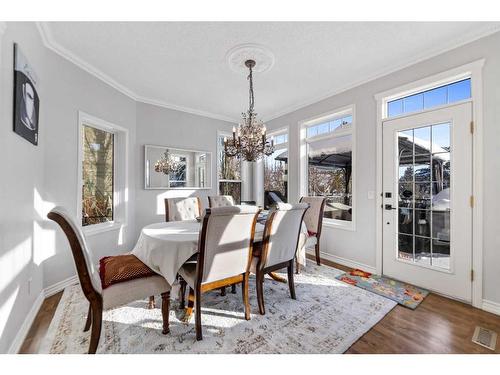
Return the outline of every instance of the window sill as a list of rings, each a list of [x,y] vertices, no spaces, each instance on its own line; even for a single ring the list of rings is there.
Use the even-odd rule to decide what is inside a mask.
[[[118,230],[126,226],[126,224],[118,222],[109,222],[111,223],[95,224],[87,227],[83,227],[82,229],[83,233],[87,236],[92,236],[98,234],[105,233],[105,232]]]
[[[323,226],[330,228],[345,230],[354,232],[356,230],[353,222],[342,221],[340,220],[327,219],[323,219]]]

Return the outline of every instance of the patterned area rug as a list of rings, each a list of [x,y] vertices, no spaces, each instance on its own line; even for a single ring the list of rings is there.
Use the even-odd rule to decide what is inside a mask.
[[[351,285],[361,288],[388,298],[403,306],[414,309],[420,304],[429,293],[427,290],[382,276],[376,275],[357,269],[347,273],[336,276],[337,279]]]
[[[203,340],[198,342],[195,337],[194,315],[188,323],[181,322],[184,312],[178,309],[178,301],[172,301],[170,316],[170,334],[162,336],[161,329],[162,322],[160,308],[148,310],[146,300],[104,312],[103,331],[97,353],[343,353],[359,338],[381,319],[396,305],[393,301],[336,280],[344,272],[325,266],[318,267],[310,262],[304,271],[295,277],[297,300],[292,300],[289,296],[288,285],[267,278],[264,285],[266,308],[266,316],[258,315],[254,278],[250,279],[250,299],[252,313],[250,322],[244,319],[241,288],[237,287],[237,294],[228,293],[223,298],[217,290],[204,294],[202,301]],[[83,332],[88,304],[79,287],[75,285],[65,290],[40,351],[44,353],[86,353],[89,341],[89,333]]]

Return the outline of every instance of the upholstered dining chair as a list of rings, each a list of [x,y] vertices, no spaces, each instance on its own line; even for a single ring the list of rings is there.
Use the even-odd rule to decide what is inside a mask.
[[[197,218],[201,217],[201,201],[199,197],[190,197],[186,198],[165,198],[165,218],[167,222],[172,221],[177,221],[194,220]]]
[[[181,282],[189,284],[188,315],[191,313],[194,303],[197,340],[202,340],[201,311],[201,297],[204,292],[234,284],[242,283],[243,301],[245,309],[245,319],[250,320],[250,309],[248,297],[248,288],[249,272],[256,222],[260,210],[256,207],[248,206],[235,206],[231,207],[219,207],[207,209],[203,220],[203,224],[198,245],[199,246],[198,259],[196,263],[185,263],[178,273],[182,277]]]
[[[317,265],[321,265],[320,256],[320,240],[322,229],[322,225],[324,210],[326,202],[326,197],[313,197],[305,196],[300,199],[300,202],[309,204],[310,207],[307,211],[304,217],[304,221],[308,232],[308,237],[305,245],[306,249],[314,247]]]
[[[303,218],[309,206],[307,203],[291,204],[278,203],[270,213],[265,225],[262,244],[259,250],[255,252],[252,260],[250,269],[256,276],[256,282],[257,296],[260,314],[265,315],[263,287],[264,278],[265,274],[287,267],[290,294],[292,299],[296,299],[295,289],[293,275],[293,269],[294,259],[299,242]]]
[[[209,203],[209,207],[212,208],[219,207],[234,206],[235,204],[233,197],[228,195],[221,195],[219,196],[210,196],[208,197]]]
[[[106,270],[102,267],[98,270],[84,236],[80,228],[62,207],[55,207],[48,213],[47,217],[57,223],[65,234],[70,245],[81,288],[90,305],[84,330],[85,332],[92,328],[88,354],[96,353],[101,333],[103,309],[108,309],[116,307],[153,295],[162,294],[162,313],[163,323],[162,334],[169,333],[169,315],[170,286],[162,276],[158,275],[132,255],[109,257],[101,259],[101,265],[104,260],[108,261],[112,258],[124,257],[128,259],[135,258],[134,262],[122,262],[120,272],[123,276],[127,276],[129,280],[104,286],[102,280],[115,280],[121,276],[117,273],[113,274],[105,274]],[[130,279],[132,273],[135,278]]]

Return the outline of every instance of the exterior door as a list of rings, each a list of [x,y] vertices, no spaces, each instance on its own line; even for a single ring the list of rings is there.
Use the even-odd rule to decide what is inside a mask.
[[[425,288],[467,302],[471,302],[472,222],[472,136],[470,130],[472,115],[472,106],[469,102],[385,121],[383,125],[383,273],[387,276]]]

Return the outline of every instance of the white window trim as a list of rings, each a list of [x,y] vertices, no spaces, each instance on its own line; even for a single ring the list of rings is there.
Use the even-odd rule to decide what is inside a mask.
[[[288,126],[280,128],[268,132],[268,138],[273,137],[275,137],[283,134],[287,134],[287,142],[281,143],[279,145],[275,145],[275,150],[279,150],[286,149],[288,154],[288,158],[289,160],[290,156],[290,150],[289,146],[290,140],[290,128],[291,127]],[[290,161],[288,160],[287,171],[287,201],[290,202]],[[264,163],[262,163],[263,167],[261,168],[265,168]]]
[[[472,268],[474,272],[474,279],[472,283],[472,306],[483,309],[483,193],[483,180],[484,176],[483,157],[483,123],[482,90],[483,81],[482,74],[485,58],[464,65],[379,93],[374,96],[377,103],[377,134],[376,139],[377,145],[376,168],[377,182],[376,207],[382,207],[383,181],[382,131],[383,123],[387,117],[387,103],[397,98],[436,87],[462,79],[471,78],[471,98],[462,102],[471,101],[473,109],[472,113],[474,125],[473,148],[473,189],[474,201],[472,235],[473,239],[472,248]],[[376,269],[378,274],[383,274],[382,259],[383,255],[382,248],[382,232],[383,228],[382,210],[376,214]],[[428,109],[432,110],[459,104],[456,102]],[[404,115],[408,116],[424,112],[419,111]]]
[[[93,235],[109,231],[122,229],[128,224],[128,156],[129,136],[128,129],[106,121],[81,111],[78,111],[78,129],[77,144],[78,154],[77,161],[78,165],[77,170],[77,220],[83,231],[87,235]],[[114,220],[106,223],[95,224],[90,226],[82,226],[82,192],[81,187],[83,183],[82,168],[83,170],[83,146],[82,142],[83,130],[84,125],[91,126],[114,134],[114,150],[113,205],[113,216]]]
[[[306,119],[299,122],[299,153],[300,157],[299,164],[299,192],[300,196],[304,196],[308,195],[308,171],[307,138],[306,131],[308,127],[313,126],[326,121],[330,119],[342,117],[346,115],[352,115],[352,124],[350,129],[341,130],[335,133],[331,132],[322,134],[309,138],[309,140],[317,140],[326,138],[339,137],[347,135],[352,135],[352,162],[353,168],[351,176],[352,182],[352,220],[348,221],[324,218],[323,223],[324,226],[336,229],[341,229],[351,231],[356,231],[357,205],[357,194],[356,183],[357,179],[356,150],[356,117],[355,104],[351,104],[319,115],[312,118]]]
[[[220,195],[220,182],[237,182],[242,183],[241,179],[237,180],[219,179],[219,169],[220,165],[219,154],[221,150],[222,152],[221,146],[219,142],[220,137],[232,137],[231,133],[227,131],[217,131],[216,146],[217,144],[216,169],[216,190],[218,195]],[[240,177],[241,175],[241,167],[240,169]]]

